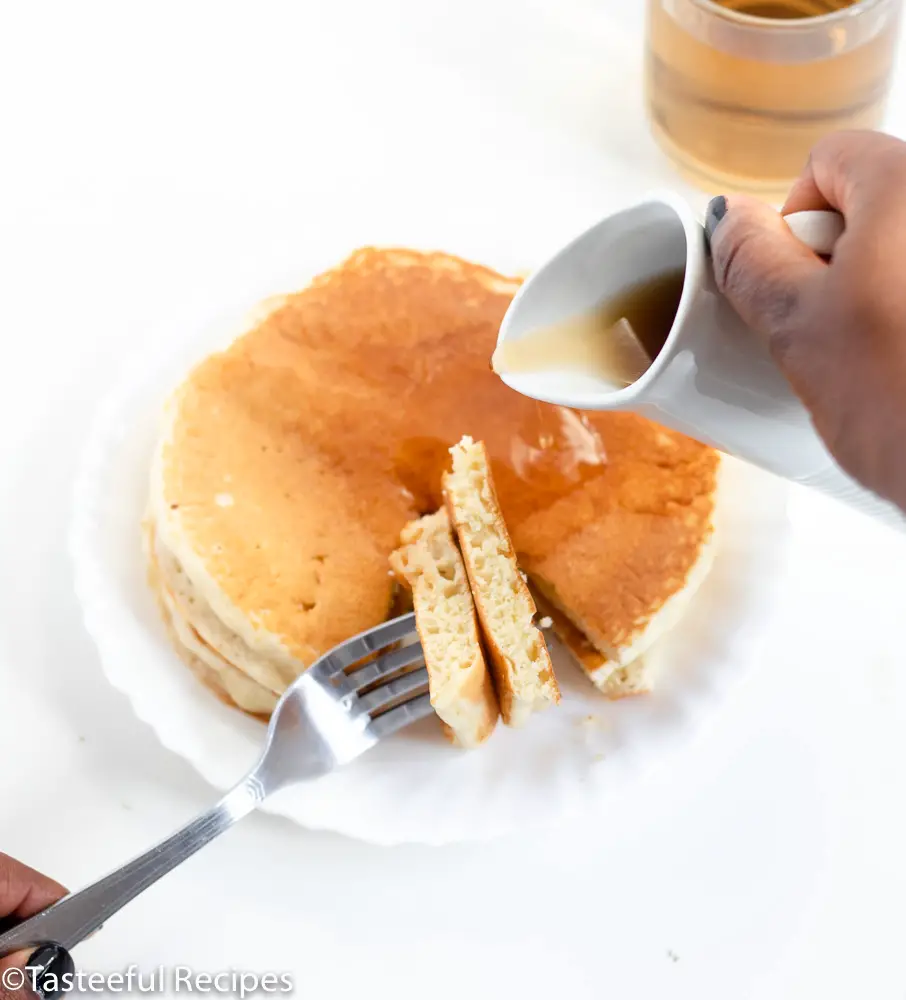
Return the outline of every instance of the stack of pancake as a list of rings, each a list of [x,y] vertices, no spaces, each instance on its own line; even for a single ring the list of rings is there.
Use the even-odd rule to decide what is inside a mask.
[[[579,413],[529,400],[504,386],[488,367],[500,322],[520,282],[448,255],[365,248],[283,301],[229,348],[199,363],[169,401],[153,466],[146,536],[154,586],[177,647],[198,676],[228,702],[252,714],[268,716],[281,692],[324,651],[393,614],[401,595],[389,561],[407,524],[444,507],[442,477],[450,465],[449,449],[466,434],[483,441],[514,552],[557,632],[598,687],[610,698],[648,690],[644,651],[677,620],[710,565],[719,458],[711,449],[629,413]]]

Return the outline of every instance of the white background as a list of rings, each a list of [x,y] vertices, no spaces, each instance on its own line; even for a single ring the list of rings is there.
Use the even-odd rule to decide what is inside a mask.
[[[655,184],[679,185],[653,149],[640,114],[641,0],[328,0],[290,3],[4,3],[0,10],[0,847],[76,888],[138,852],[210,803],[215,794],[181,761],[162,749],[103,679],[73,597],[65,541],[71,479],[96,399],[162,316],[187,299],[217,303],[286,270],[306,245],[342,253],[364,242],[406,242],[477,254],[492,246],[516,247],[530,265],[583,225]],[[784,615],[771,629],[762,665],[695,746],[644,785],[611,818],[482,846],[379,849],[253,816],[135,902],[75,953],[81,968],[111,972],[136,964],[291,971],[303,997],[550,997],[676,998],[906,997],[906,793],[906,686],[902,650],[906,561],[903,541],[813,498],[797,495],[791,506],[795,535]],[[905,135],[906,90],[898,84],[889,127]]]

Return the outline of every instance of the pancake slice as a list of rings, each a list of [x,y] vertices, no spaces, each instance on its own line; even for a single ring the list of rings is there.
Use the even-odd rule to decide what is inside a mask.
[[[539,614],[550,619],[552,629],[561,643],[570,653],[594,685],[610,700],[617,700],[627,697],[649,693],[652,689],[651,678],[646,657],[639,657],[627,665],[622,665],[610,659],[596,649],[584,634],[564,614],[536,591],[534,597]]]
[[[484,742],[494,729],[499,713],[497,699],[481,647],[474,605],[462,559],[453,537],[448,514],[444,509],[408,524],[402,531],[400,548],[391,554],[390,564],[397,576],[411,588],[417,626],[428,672],[431,703],[453,743],[471,749]]]
[[[492,668],[502,716],[507,726],[522,726],[532,714],[558,702],[560,695],[543,635],[533,622],[536,609],[529,590],[517,564],[512,543],[500,510],[484,444],[465,437],[451,449],[452,470],[443,476],[443,493],[447,509],[456,531]]]

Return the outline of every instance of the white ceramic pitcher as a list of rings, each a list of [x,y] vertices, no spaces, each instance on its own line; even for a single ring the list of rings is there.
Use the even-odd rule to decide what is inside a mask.
[[[715,286],[703,228],[686,201],[670,193],[658,193],[597,223],[562,250],[528,279],[515,297],[501,325],[498,343],[587,312],[630,288],[666,272],[685,268],[685,279],[678,311],[666,342],[647,370],[633,383],[621,389],[591,375],[565,369],[501,374],[505,383],[518,392],[540,400],[581,409],[634,411],[794,482],[810,486],[901,529],[906,529],[906,517],[895,507],[856,483],[838,467],[818,436],[808,414],[773,361],[764,340],[747,327]],[[786,217],[794,234],[818,253],[829,255],[842,229],[842,217],[832,212],[808,212]]]

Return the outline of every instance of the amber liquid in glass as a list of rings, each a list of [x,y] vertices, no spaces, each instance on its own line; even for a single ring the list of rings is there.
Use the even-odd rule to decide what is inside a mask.
[[[899,4],[893,2],[880,9],[868,0],[721,0],[710,3],[669,0],[649,0],[646,82],[648,111],[656,138],[678,167],[694,182],[711,189],[782,193],[800,172],[814,143],[823,135],[839,129],[876,127],[881,121],[895,49]],[[849,17],[822,23],[819,19],[849,7],[865,9]],[[731,14],[761,19],[754,22]]]

